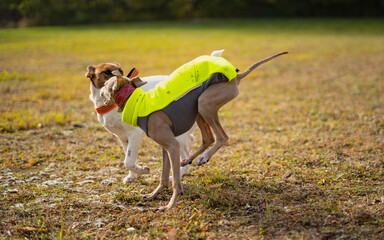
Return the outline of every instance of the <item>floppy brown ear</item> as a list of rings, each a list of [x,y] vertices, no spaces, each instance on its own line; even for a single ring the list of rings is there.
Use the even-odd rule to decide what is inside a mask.
[[[142,86],[146,84],[148,82],[143,81],[138,77],[137,76],[131,79],[130,80],[133,85],[137,88]]]
[[[85,75],[85,76],[89,78],[93,78],[95,76],[95,72],[96,68],[94,65],[90,65],[87,67],[87,71]]]

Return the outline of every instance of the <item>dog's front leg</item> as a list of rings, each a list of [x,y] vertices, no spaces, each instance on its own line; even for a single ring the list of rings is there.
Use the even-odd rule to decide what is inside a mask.
[[[172,171],[172,178],[173,194],[171,199],[168,205],[164,207],[159,208],[160,211],[167,210],[173,207],[176,203],[183,191],[180,174],[180,145],[173,133],[172,128],[172,123],[168,116],[162,111],[158,111],[148,116],[148,134],[152,139],[158,143],[165,149],[168,154],[164,154],[164,157],[168,157]],[[164,166],[163,162],[163,170],[170,166]],[[170,175],[162,175],[162,176],[167,177]],[[169,169],[167,173],[169,174]]]
[[[172,197],[168,205],[164,207],[160,207],[159,209],[160,211],[167,210],[168,210],[174,207],[180,196],[183,192],[182,183],[181,184],[180,165],[180,148],[178,144],[175,144],[168,149],[168,152],[170,156],[170,162],[172,170],[172,180],[173,192]]]
[[[136,163],[138,155],[138,150],[140,146],[142,140],[143,134],[141,130],[136,129],[128,133],[126,133],[127,137],[125,151],[125,158],[124,163],[127,168],[136,165]],[[131,182],[137,178],[137,173],[136,173],[131,170],[130,169],[129,173],[123,180],[124,183],[128,183]]]
[[[172,181],[173,193],[170,201],[167,206],[159,207],[158,210],[161,211],[168,210],[174,207],[179,198],[183,191],[181,180],[180,171],[180,149],[179,145],[177,141],[175,141],[175,143],[169,146],[166,150],[168,151],[164,153],[164,156],[168,155],[169,162],[172,169]],[[168,175],[162,174],[162,180],[160,181],[165,181],[168,179],[169,173],[169,166],[167,166],[168,168]],[[159,191],[163,189],[160,185],[155,191],[155,193],[159,189]],[[163,164],[163,171],[167,168],[165,167],[164,166],[164,162]]]
[[[148,167],[143,167],[137,164],[136,165],[137,154],[138,156],[138,151],[141,141],[142,137],[142,133],[140,132],[139,134],[135,132],[132,132],[128,137],[128,144],[126,152],[126,154],[124,162],[126,168],[131,171],[138,175],[147,174],[151,171]]]
[[[169,183],[170,166],[170,162],[169,158],[168,153],[163,147],[163,160],[161,177],[160,179],[160,183],[156,189],[151,193],[143,196],[144,200],[151,200],[155,199],[158,194],[164,189],[168,187]]]

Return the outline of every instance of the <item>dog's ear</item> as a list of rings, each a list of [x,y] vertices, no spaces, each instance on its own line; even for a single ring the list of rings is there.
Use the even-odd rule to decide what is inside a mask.
[[[137,88],[142,86],[146,84],[148,82],[144,81],[143,81],[138,77],[137,76],[131,79],[130,80],[133,85]]]
[[[90,65],[87,67],[87,71],[85,75],[85,76],[92,79],[95,75],[95,73],[96,67],[94,65]]]

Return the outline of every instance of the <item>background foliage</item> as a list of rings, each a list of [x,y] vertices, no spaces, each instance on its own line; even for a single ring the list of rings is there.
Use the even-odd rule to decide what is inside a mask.
[[[139,1],[131,0],[118,0],[114,1],[106,0],[2,0],[0,3],[0,26],[56,25],[69,24],[97,23],[104,22],[119,22],[145,20],[198,18],[255,17],[370,17],[384,17],[384,0],[304,0],[299,1],[281,0],[211,0],[207,1],[201,0],[143,0]]]

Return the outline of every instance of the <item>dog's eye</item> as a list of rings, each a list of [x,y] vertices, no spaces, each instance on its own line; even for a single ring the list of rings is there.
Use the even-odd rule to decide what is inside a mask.
[[[112,75],[112,72],[109,70],[105,70],[107,71],[103,71],[102,73],[108,75]]]
[[[123,75],[124,75],[123,71],[120,69],[119,68],[119,72]]]

